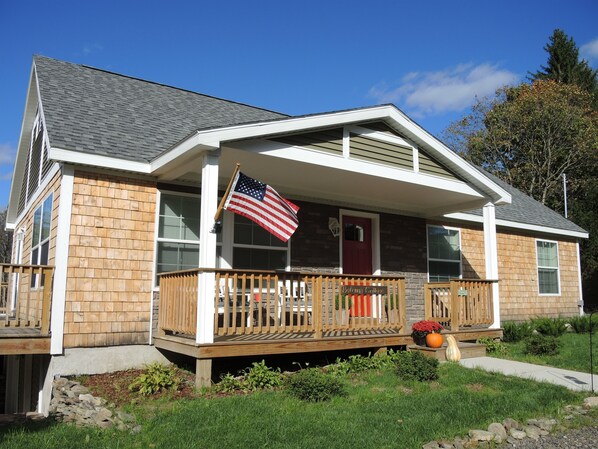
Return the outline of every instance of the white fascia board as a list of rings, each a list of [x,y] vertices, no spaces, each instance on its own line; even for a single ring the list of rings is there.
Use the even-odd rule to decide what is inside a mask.
[[[463,194],[478,198],[484,198],[481,194],[462,181],[455,181],[451,179],[395,168],[389,166],[344,157],[287,145],[279,142],[257,140],[235,143],[234,148],[289,160],[338,169],[356,173],[429,187],[446,190]]]
[[[18,210],[18,205],[22,183],[22,179],[26,172],[26,167],[24,167],[26,162],[30,144],[31,124],[35,117],[35,107],[39,102],[39,89],[34,65],[32,65],[30,76],[29,85],[26,96],[25,105],[17,149],[15,164],[14,165],[9,196],[9,201],[6,221],[14,226]]]
[[[301,117],[294,117],[267,122],[239,125],[213,130],[199,131],[154,161],[151,166],[152,171],[158,170],[164,165],[198,145],[217,148],[224,142],[254,138],[334,126],[340,126],[370,120],[379,120],[390,119],[396,122],[402,130],[417,143],[433,153],[437,153],[442,161],[486,194],[492,197],[494,204],[511,204],[511,195],[470,165],[422,128],[393,106],[384,105],[363,109],[337,112]]]
[[[240,140],[271,135],[282,134],[333,126],[341,126],[359,121],[389,118],[389,112],[392,108],[388,106],[379,106],[371,108],[351,111],[347,111],[303,117],[294,117],[267,122],[239,125],[211,130],[199,131],[152,162],[152,171],[157,170],[177,157],[197,146],[204,146],[210,148],[219,148],[222,142]]]
[[[493,202],[498,205],[511,204],[511,195],[505,190],[493,182],[434,137],[410,119],[395,107],[391,109],[390,117],[400,125],[410,136],[418,144],[423,146],[426,150],[434,152],[441,156],[441,161],[453,169],[459,174],[472,182],[479,187],[485,187],[485,193],[494,192]]]
[[[531,231],[577,238],[583,238],[585,239],[589,238],[589,234],[584,232],[566,230],[544,226],[523,223],[500,219],[496,219],[496,226],[506,227],[516,229]],[[483,223],[483,217],[478,215],[463,213],[452,213],[444,215],[445,218],[478,223]]]
[[[150,163],[133,161],[105,156],[92,154],[52,147],[49,151],[49,159],[68,163],[88,165],[96,167],[115,169],[135,172],[147,174],[151,173]]]

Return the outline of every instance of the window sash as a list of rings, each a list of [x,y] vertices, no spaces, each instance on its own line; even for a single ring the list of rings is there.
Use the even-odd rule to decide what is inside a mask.
[[[544,295],[556,295],[560,294],[560,279],[558,253],[558,242],[540,240],[536,240],[537,258],[538,284],[539,294]]]
[[[462,274],[460,240],[460,230],[456,229],[433,225],[427,225],[428,259],[428,276],[429,282],[445,282],[451,279],[457,278],[461,278]]]

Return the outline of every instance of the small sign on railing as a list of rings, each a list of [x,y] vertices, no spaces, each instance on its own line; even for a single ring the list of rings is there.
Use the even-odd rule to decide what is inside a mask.
[[[348,285],[341,285],[341,294],[344,295],[388,295],[388,287],[386,286],[349,285]]]
[[[468,296],[468,290],[465,288],[459,288],[458,291],[458,296]]]

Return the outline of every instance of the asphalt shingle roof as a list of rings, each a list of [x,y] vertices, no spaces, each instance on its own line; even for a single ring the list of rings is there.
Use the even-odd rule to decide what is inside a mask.
[[[34,61],[48,136],[53,147],[143,162],[151,161],[196,131],[200,130],[248,123],[282,119],[289,116],[275,112],[98,69],[35,55]],[[578,232],[586,232],[582,228],[513,187],[492,175],[482,171],[485,175],[512,195],[512,204],[496,207],[496,218],[504,220]],[[482,209],[467,212],[476,215],[482,215]]]
[[[282,114],[193,92],[108,72],[90,67],[35,55],[34,61],[49,139],[53,147],[144,162],[152,160],[197,130],[283,118],[288,116]]]
[[[497,219],[558,229],[577,232],[588,232],[556,212],[540,203],[516,188],[494,176],[482,170],[484,175],[504,189],[512,196],[512,201],[511,205],[496,206],[495,213]],[[480,216],[484,214],[481,209],[466,212]]]

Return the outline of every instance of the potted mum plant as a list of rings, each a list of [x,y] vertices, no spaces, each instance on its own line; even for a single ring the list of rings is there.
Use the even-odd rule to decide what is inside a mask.
[[[428,320],[422,320],[417,322],[412,325],[412,331],[411,336],[415,344],[422,346],[440,347],[442,344],[442,336],[438,335],[440,344],[438,345],[437,343],[427,344],[427,338],[428,334],[439,334],[445,328],[437,322]]]

